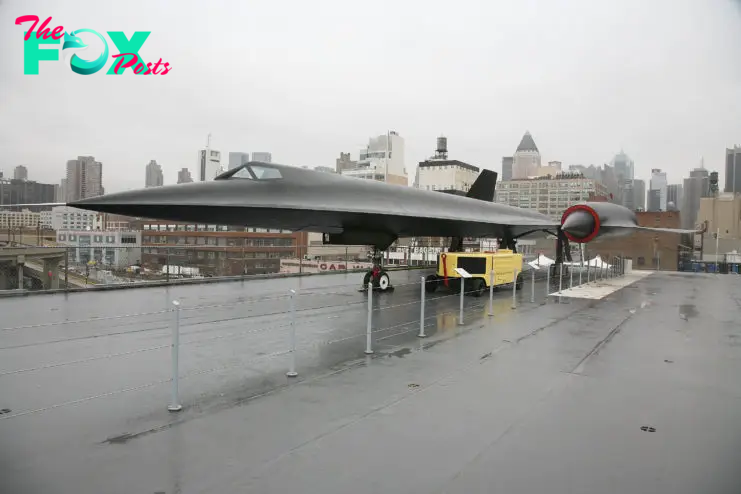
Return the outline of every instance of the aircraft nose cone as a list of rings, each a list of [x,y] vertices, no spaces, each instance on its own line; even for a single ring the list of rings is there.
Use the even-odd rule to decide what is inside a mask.
[[[576,210],[569,214],[564,221],[561,228],[566,234],[576,238],[585,238],[592,234],[596,226],[594,217],[587,211],[581,210]]]

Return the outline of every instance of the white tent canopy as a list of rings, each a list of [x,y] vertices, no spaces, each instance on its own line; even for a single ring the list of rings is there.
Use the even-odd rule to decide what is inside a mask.
[[[534,268],[538,269],[541,267],[547,267],[555,263],[555,261],[540,253],[536,259],[527,264]]]
[[[594,259],[588,261],[588,262],[584,264],[589,266],[590,267],[605,268],[609,268],[612,266],[611,265],[604,261],[602,259],[598,254]]]

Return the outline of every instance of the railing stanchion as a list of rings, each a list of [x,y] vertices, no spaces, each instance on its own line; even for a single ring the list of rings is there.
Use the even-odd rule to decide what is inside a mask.
[[[296,338],[295,315],[295,299],[296,291],[291,288],[289,297],[290,303],[289,302],[290,318],[290,359],[289,370],[286,375],[289,377],[295,377],[299,374],[296,371]]]
[[[372,345],[372,313],[373,285],[372,281],[369,281],[368,286],[368,312],[367,317],[366,340],[366,347],[365,354],[373,354]]]
[[[180,314],[180,303],[177,299],[173,301],[173,319],[172,330],[171,353],[172,375],[171,402],[167,409],[171,412],[176,412],[181,410],[182,406],[179,401],[179,336]]]
[[[419,332],[417,336],[421,338],[426,337],[425,330],[425,299],[426,287],[425,283],[426,281],[424,275],[421,278],[421,283],[420,294],[421,298],[420,311],[420,321]]]

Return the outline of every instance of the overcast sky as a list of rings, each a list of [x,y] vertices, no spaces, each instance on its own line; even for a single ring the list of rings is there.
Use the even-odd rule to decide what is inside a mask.
[[[451,158],[499,171],[502,156],[512,154],[525,130],[531,131],[544,159],[571,164],[602,164],[622,148],[636,161],[638,178],[648,178],[652,166],[667,170],[670,183],[679,182],[704,156],[706,168],[723,173],[724,148],[741,142],[741,10],[734,0],[376,0],[370,3],[348,0],[197,1],[129,0],[122,2],[94,0],[0,0],[0,170],[9,175],[18,163],[29,166],[29,179],[59,183],[67,159],[90,154],[102,162],[106,192],[144,186],[145,165],[154,158],[164,167],[165,183],[173,183],[181,166],[195,171],[197,150],[212,133],[212,147],[221,151],[272,151],[274,163],[333,166],[340,152],[351,152],[354,159],[370,137],[394,129],[406,140],[406,161],[411,183],[417,163],[433,153],[437,135],[447,135]],[[30,14],[52,18],[51,27],[62,25],[66,31],[88,28],[98,31],[152,31],[140,52],[147,62],[163,58],[173,69],[165,76],[105,75],[107,69],[90,76],[75,75],[64,62],[41,62],[40,75],[23,75],[23,27],[13,25],[18,16]],[[99,53],[95,39],[82,35],[95,56]],[[119,52],[108,39],[112,54]]]

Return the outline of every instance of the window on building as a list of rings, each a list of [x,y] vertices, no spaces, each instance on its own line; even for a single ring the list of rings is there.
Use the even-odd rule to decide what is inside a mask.
[[[64,234],[60,234],[59,236],[58,234],[58,239],[60,242],[65,241],[66,237],[66,235]]]
[[[122,235],[121,238],[121,243],[124,244],[135,244],[137,239],[135,235]]]

